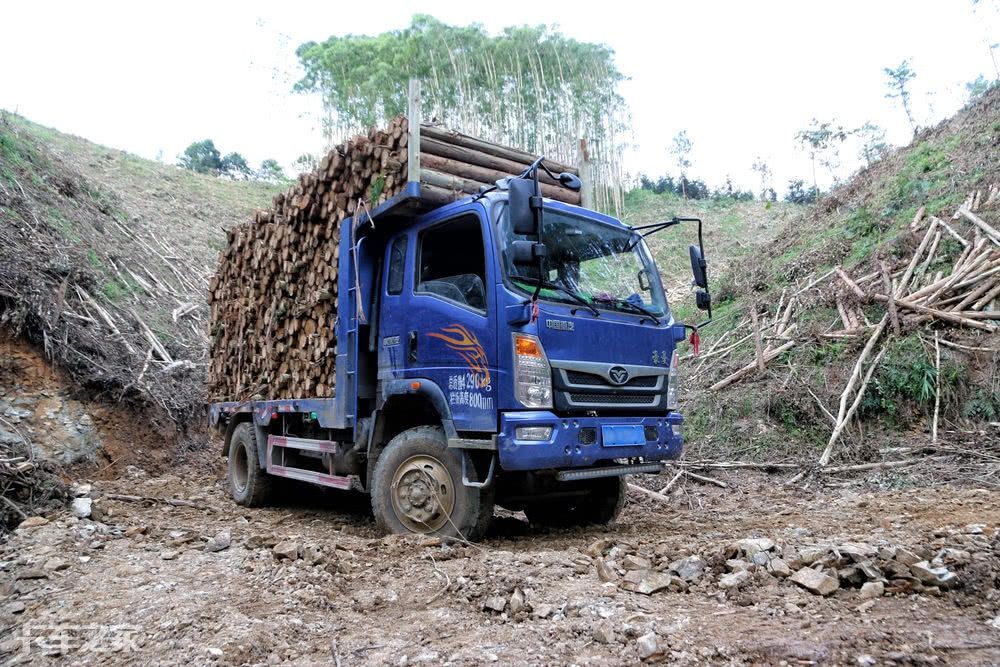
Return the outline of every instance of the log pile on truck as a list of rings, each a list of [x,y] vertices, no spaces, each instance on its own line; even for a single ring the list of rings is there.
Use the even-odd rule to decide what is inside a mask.
[[[425,124],[410,125],[407,117],[398,116],[385,126],[341,143],[323,157],[315,171],[303,174],[287,192],[274,196],[272,208],[258,211],[253,220],[231,229],[216,272],[209,283],[211,354],[208,383],[213,400],[243,400],[264,394],[275,399],[333,395],[335,381],[335,322],[338,312],[337,290],[340,234],[353,232],[342,223],[349,218],[360,224],[381,203],[401,192],[409,183],[419,183],[421,198],[432,205],[444,204],[494,185],[497,180],[520,173],[538,157],[526,152]],[[571,204],[585,204],[589,193],[569,190],[547,175],[541,177],[542,195]],[[579,174],[581,169],[546,160],[553,169]]]

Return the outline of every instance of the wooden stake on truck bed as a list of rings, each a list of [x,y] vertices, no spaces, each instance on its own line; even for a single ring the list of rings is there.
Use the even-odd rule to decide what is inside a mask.
[[[408,182],[421,182],[421,164],[420,160],[421,144],[421,90],[420,81],[414,78],[409,80],[408,109],[408,137],[407,148]]]

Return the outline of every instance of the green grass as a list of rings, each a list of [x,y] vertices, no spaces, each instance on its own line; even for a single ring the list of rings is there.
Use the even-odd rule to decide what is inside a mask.
[[[64,239],[73,243],[80,243],[81,237],[73,221],[67,218],[60,209],[54,206],[49,206],[46,211],[46,219],[49,223]]]
[[[108,280],[102,286],[102,293],[110,302],[118,302],[126,298],[129,292],[128,288],[117,280]]]
[[[960,135],[954,135],[945,139],[932,141],[926,140],[914,146],[907,155],[903,165],[887,183],[885,200],[882,216],[894,216],[899,223],[909,223],[918,206],[925,205],[928,214],[937,215],[945,208],[961,202],[963,190],[956,188],[959,175],[955,172],[950,154],[959,149]]]
[[[793,217],[801,215],[804,207],[785,203],[739,202],[727,198],[694,200],[685,200],[672,193],[658,194],[648,190],[636,189],[626,194],[622,221],[631,226],[638,226],[666,220],[676,216],[702,218],[704,227],[706,257],[709,262],[710,282],[714,295],[724,297],[727,272],[732,264],[769,241],[780,226]],[[688,251],[688,244],[697,243],[697,224],[688,222],[659,232],[646,238],[663,280],[669,292],[671,312],[678,321],[693,323],[705,319],[706,314],[696,309],[693,295],[690,291],[691,273]],[[729,316],[736,309],[723,298],[714,304],[713,315],[717,322]],[[710,339],[712,331],[722,331],[722,326],[714,324],[711,331],[706,330]]]

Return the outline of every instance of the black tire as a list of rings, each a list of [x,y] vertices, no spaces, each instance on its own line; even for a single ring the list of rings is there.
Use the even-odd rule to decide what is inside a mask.
[[[262,506],[272,499],[274,479],[264,470],[260,468],[255,429],[251,422],[243,422],[234,429],[230,443],[228,458],[228,479],[231,495],[237,504],[250,507]]]
[[[623,477],[607,477],[584,482],[567,482],[566,485],[576,484],[586,486],[586,495],[569,499],[540,500],[528,504],[524,510],[530,522],[535,525],[550,527],[567,527],[593,525],[608,525],[616,520],[624,507],[626,491],[626,485]]]
[[[415,533],[459,538],[471,541],[480,540],[485,533],[493,516],[495,483],[486,488],[467,487],[462,484],[462,451],[448,448],[446,437],[440,427],[420,426],[405,431],[394,437],[380,454],[373,473],[371,495],[372,509],[378,526],[384,533]],[[474,467],[470,465],[468,473],[472,481],[479,481]],[[451,489],[451,499],[446,498]]]

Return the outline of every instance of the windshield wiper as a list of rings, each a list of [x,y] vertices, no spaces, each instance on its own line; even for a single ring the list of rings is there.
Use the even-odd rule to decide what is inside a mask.
[[[651,319],[656,325],[660,325],[660,319],[649,309],[632,301],[618,297],[608,297],[606,298],[596,297],[595,300],[602,301],[611,302],[619,306],[624,306],[629,308],[638,313],[645,315]]]
[[[539,286],[544,288],[557,290],[565,294],[577,303],[591,311],[595,316],[599,316],[600,312],[579,293],[564,285],[550,281],[537,279],[529,277],[516,276],[512,279],[525,284]]]

